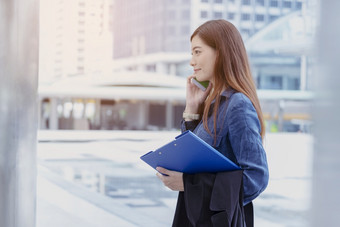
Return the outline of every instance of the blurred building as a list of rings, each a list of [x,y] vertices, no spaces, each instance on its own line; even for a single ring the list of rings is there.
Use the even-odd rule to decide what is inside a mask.
[[[311,50],[315,27],[313,23],[315,0],[261,0],[229,0],[142,0],[113,0],[112,5],[112,18],[113,42],[102,52],[94,50],[87,52],[84,48],[84,53],[92,53],[85,59],[90,59],[108,51],[113,55],[113,61],[107,73],[93,61],[89,62],[77,61],[73,64],[80,66],[84,63],[83,74],[79,71],[69,75],[83,75],[83,78],[64,78],[63,82],[40,87],[41,109],[41,128],[58,129],[127,129],[168,130],[177,129],[185,104],[185,77],[193,73],[190,64],[190,36],[194,29],[206,20],[224,18],[234,23],[242,33],[250,59],[253,75],[258,87],[258,93],[266,122],[267,131],[297,131],[310,132],[311,124],[310,107],[313,96],[310,91],[312,63]],[[92,2],[79,1],[75,8],[84,7]],[[179,79],[176,86],[165,84],[175,78]],[[102,9],[101,1],[88,6]],[[85,78],[89,79],[84,87],[81,83]],[[120,83],[124,76],[129,82]],[[78,56],[78,50],[69,56]],[[83,18],[83,12],[75,16]],[[92,15],[91,11],[84,14]],[[92,67],[98,70],[88,70]],[[73,85],[67,87],[67,83]]]
[[[131,0],[127,1],[123,0],[115,0],[113,6],[113,14],[114,48],[113,55],[115,59],[120,58],[124,58],[144,54],[149,54],[161,52],[185,52],[190,50],[188,38],[191,31],[191,0],[174,1],[170,0],[142,0]]]
[[[234,24],[239,30],[244,39],[246,39],[254,34],[270,23],[283,16],[295,11],[301,10],[303,0],[192,0],[192,12],[194,12],[192,16],[192,30],[207,20],[214,19],[220,19],[222,18],[227,20]]]
[[[70,1],[62,0],[57,1],[41,1],[40,6],[40,69],[40,82],[48,82],[72,76],[83,75],[87,73],[96,73],[105,71],[105,64],[112,61],[112,5],[111,0],[74,0]]]
[[[185,77],[193,72],[189,64],[190,54],[190,37],[193,31],[201,24],[208,20],[215,19],[225,19],[233,23],[239,30],[245,41],[246,41],[270,24],[282,17],[297,11],[301,11],[305,6],[307,2],[304,0],[165,0],[161,1],[153,0],[146,0],[142,1],[134,0],[127,1],[121,0],[114,0],[113,7],[113,18],[114,48],[113,52],[114,60],[114,71],[127,70],[138,70],[170,74]]]
[[[122,72],[110,77],[99,77],[87,76],[71,77],[46,85],[39,86],[40,106],[40,129],[69,129],[86,130],[90,129],[99,130],[173,130],[179,128],[185,103],[185,88],[186,82],[185,78],[147,72]]]
[[[302,8],[302,0],[195,0],[146,0],[142,1],[136,0],[115,0],[113,6],[113,14],[114,48],[113,55],[115,59],[126,58],[157,53],[186,52],[190,52],[190,46],[189,39],[192,32],[201,24],[208,20],[215,19],[225,19],[233,23],[240,31],[244,39],[246,39],[270,23],[284,15]],[[164,66],[147,64],[144,69],[149,70],[171,71],[171,65],[165,64]],[[134,69],[132,65],[130,69]]]
[[[259,90],[259,95],[269,131],[310,131],[310,101],[312,96],[309,92],[313,59],[310,54],[314,35],[313,11],[316,1],[312,0],[194,0],[170,0],[158,1],[154,0],[136,1],[115,0],[113,5],[114,19],[113,27],[114,35],[114,70],[148,71],[185,77],[192,74],[192,69],[189,64],[190,58],[190,34],[201,24],[208,20],[215,19],[225,19],[233,23],[239,30],[247,47],[252,69],[253,76]]]

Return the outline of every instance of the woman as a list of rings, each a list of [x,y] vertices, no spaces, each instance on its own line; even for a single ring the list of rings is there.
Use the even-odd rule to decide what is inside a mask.
[[[268,183],[268,170],[266,156],[262,143],[265,131],[265,127],[259,102],[249,66],[247,54],[241,37],[237,29],[230,23],[224,20],[213,20],[205,23],[196,29],[191,37],[192,58],[190,64],[194,70],[194,75],[188,77],[187,82],[186,107],[183,116],[182,131],[190,130],[237,164],[243,170],[239,171],[213,173],[187,174],[168,170],[157,166],[157,175],[168,188],[180,192],[177,205],[173,226],[253,226],[253,217],[252,202],[266,187]],[[200,89],[191,82],[193,78],[202,81],[209,81],[209,85],[205,92]]]

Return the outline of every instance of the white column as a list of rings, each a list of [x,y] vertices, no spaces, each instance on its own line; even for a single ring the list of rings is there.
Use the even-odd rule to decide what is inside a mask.
[[[174,112],[173,114],[173,109],[171,101],[167,101],[166,104],[166,128],[169,130],[173,128],[173,120],[174,116],[173,118]]]
[[[302,55],[301,57],[300,72],[300,90],[304,91],[305,89],[306,91],[307,79],[307,57],[306,55]]]
[[[50,98],[50,107],[49,124],[50,127],[48,128],[52,130],[57,130],[58,128],[58,120],[57,103],[57,98]]]
[[[172,75],[176,75],[176,64],[172,63],[171,65],[170,63],[170,69],[169,74]]]
[[[95,102],[95,110],[94,125],[95,127],[99,126],[100,129],[101,127],[101,102],[100,104],[101,100],[100,99],[96,99]]]
[[[285,106],[285,102],[284,100],[280,100],[279,102],[278,109],[278,131],[281,132],[283,131],[284,116]]]
[[[0,227],[35,227],[36,207],[36,151],[38,119],[38,101],[37,97],[38,69],[38,65],[39,5],[39,1],[35,0],[2,0],[0,4],[0,111],[0,126],[1,130],[0,137]]]
[[[167,68],[166,63],[162,62],[158,62],[157,64],[156,62],[156,72],[158,73],[167,74]]]
[[[340,1],[321,0],[323,1],[318,1],[320,6],[320,27],[318,31],[318,41],[317,52],[318,68],[315,76],[316,98],[314,111],[315,129],[314,127],[315,141],[312,193],[311,203],[312,209],[309,226],[315,227],[324,226],[339,226],[340,202],[340,139],[340,103],[339,99],[340,95],[340,66],[339,62],[340,56],[340,45],[339,41],[340,35],[340,19],[339,15],[340,9]]]
[[[145,101],[141,101],[140,104],[141,105],[140,110],[140,121],[139,125],[140,129],[144,129],[147,128],[148,122],[149,107],[149,103],[146,99]]]

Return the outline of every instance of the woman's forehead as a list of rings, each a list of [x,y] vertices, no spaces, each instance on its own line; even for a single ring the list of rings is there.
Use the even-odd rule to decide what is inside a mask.
[[[196,36],[198,35],[194,36],[191,42],[192,48],[196,47],[194,46],[199,46],[201,47],[205,45],[206,45],[202,39],[198,36]]]

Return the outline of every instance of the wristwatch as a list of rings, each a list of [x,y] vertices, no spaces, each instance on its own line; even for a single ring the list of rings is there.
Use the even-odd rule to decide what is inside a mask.
[[[199,120],[200,118],[200,114],[195,114],[183,112],[183,116],[184,120]]]

